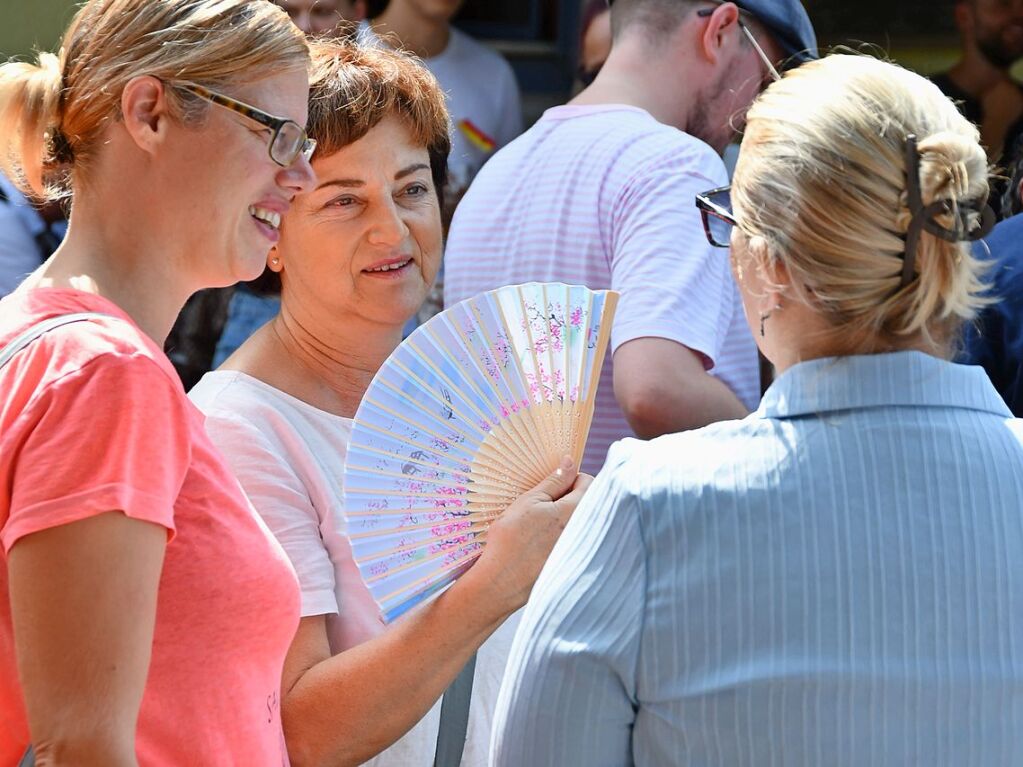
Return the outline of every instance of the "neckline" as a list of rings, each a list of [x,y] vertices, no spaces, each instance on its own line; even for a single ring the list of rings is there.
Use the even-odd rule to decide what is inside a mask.
[[[218,378],[224,378],[228,382],[235,380],[273,395],[296,408],[307,412],[324,420],[339,421],[342,425],[350,426],[354,424],[354,418],[337,415],[321,409],[262,380],[243,371],[230,369],[224,370],[217,369],[204,374],[200,382],[207,378],[214,380]]]

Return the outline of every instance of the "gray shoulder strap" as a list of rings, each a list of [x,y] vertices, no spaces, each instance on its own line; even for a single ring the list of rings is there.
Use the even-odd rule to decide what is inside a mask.
[[[440,717],[440,722],[434,767],[459,767],[466,742],[468,721],[476,660],[475,652],[443,695]]]
[[[81,312],[53,317],[35,324],[27,329],[8,343],[0,352],[0,370],[4,367],[12,357],[39,337],[53,329],[72,323],[112,316],[96,312]]]

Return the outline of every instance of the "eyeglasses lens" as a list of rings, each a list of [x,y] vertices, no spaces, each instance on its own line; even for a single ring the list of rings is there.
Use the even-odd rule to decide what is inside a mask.
[[[279,165],[287,166],[295,161],[302,149],[306,137],[305,133],[299,125],[290,121],[283,124],[277,133],[270,149],[271,156]]]

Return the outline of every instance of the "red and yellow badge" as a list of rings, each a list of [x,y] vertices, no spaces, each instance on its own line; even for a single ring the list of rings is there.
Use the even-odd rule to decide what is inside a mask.
[[[480,129],[468,119],[462,119],[458,124],[458,128],[462,133],[472,144],[485,153],[491,153],[496,147],[496,141],[491,137]]]

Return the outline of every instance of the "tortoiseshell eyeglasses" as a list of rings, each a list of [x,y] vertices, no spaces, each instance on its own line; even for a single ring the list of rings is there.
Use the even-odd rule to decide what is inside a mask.
[[[276,117],[237,100],[192,83],[183,82],[176,85],[212,103],[226,108],[271,130],[272,134],[269,144],[269,154],[272,160],[280,166],[287,167],[296,161],[300,155],[309,161],[316,147],[316,140],[308,137],[305,129],[292,120]]]

